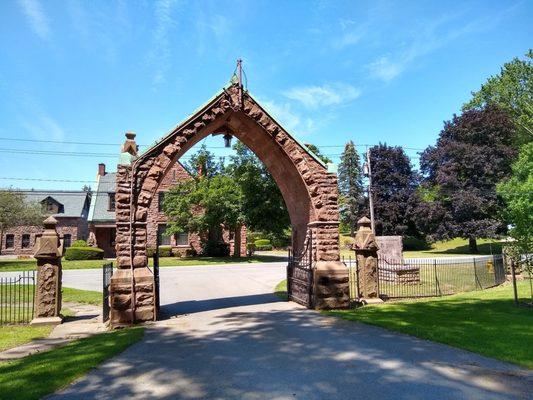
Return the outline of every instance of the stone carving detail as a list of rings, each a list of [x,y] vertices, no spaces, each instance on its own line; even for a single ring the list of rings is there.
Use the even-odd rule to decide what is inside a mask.
[[[353,247],[355,251],[358,269],[359,293],[359,297],[366,299],[379,298],[378,285],[378,255],[377,257],[378,246],[374,235],[371,229],[371,222],[368,218],[364,217],[358,221],[358,230],[355,237],[355,241]]]
[[[41,237],[37,238],[35,247],[36,249],[34,256],[37,260],[37,277],[35,303],[35,317],[32,323],[60,323],[61,299],[61,273],[62,275],[61,260],[63,247],[56,229],[57,221],[54,217],[49,217],[44,222],[44,231]]]

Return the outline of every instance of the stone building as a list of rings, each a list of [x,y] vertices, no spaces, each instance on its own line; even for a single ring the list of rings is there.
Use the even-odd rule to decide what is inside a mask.
[[[57,230],[59,234],[64,240],[65,247],[69,247],[73,241],[81,239],[87,239],[88,235],[88,229],[87,218],[90,202],[90,197],[88,193],[83,191],[35,191],[23,191],[26,202],[40,204],[44,215],[53,216],[57,221]],[[43,231],[42,225],[34,226],[23,225],[9,229],[3,234],[0,254],[5,255],[33,255],[36,235],[40,235]]]
[[[167,218],[162,210],[162,206],[165,192],[171,187],[184,180],[192,178],[181,163],[177,162],[166,173],[158,190],[157,196],[153,197],[148,209],[147,226],[147,248],[155,249],[158,238],[160,245],[170,245],[174,251],[185,254],[188,249],[198,253],[202,251],[200,234],[193,232],[185,233],[169,236],[165,236]],[[115,241],[116,233],[115,210],[115,194],[116,172],[107,172],[105,164],[99,164],[96,187],[92,197],[88,220],[90,236],[96,242],[91,244],[103,249],[106,257],[115,257]],[[230,244],[230,253],[234,253],[234,240],[227,231],[222,231],[222,240]],[[241,255],[246,255],[246,230],[243,226],[241,233]]]

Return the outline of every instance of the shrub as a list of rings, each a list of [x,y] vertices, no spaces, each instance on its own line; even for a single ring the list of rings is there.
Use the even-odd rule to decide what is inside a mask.
[[[159,247],[159,257],[169,257],[173,256],[172,249],[170,245],[162,245],[160,246]],[[147,249],[147,256],[149,257],[153,257],[155,253],[155,248],[151,247]]]
[[[259,239],[254,242],[255,247],[255,250],[260,251],[267,251],[272,250],[272,246],[270,240],[266,239]]]
[[[403,238],[403,250],[406,251],[414,251],[427,250],[431,249],[431,246],[425,240],[418,238],[410,236],[407,236]]]
[[[84,240],[75,240],[71,245],[71,247],[89,247],[86,241]]]
[[[195,257],[197,256],[197,252],[194,248],[190,248],[185,250],[185,257],[189,258],[191,257]]]
[[[65,256],[65,260],[98,260],[104,258],[104,250],[99,248],[91,247],[70,247],[66,249]]]
[[[341,235],[340,238],[340,245],[342,249],[351,249],[354,242],[355,241],[354,238],[348,235]]]
[[[250,257],[254,255],[256,248],[254,243],[247,243],[246,247],[247,249],[247,256]]]
[[[225,257],[230,255],[230,251],[229,244],[219,241],[211,240],[207,240],[203,245],[203,254],[207,256],[214,257]]]

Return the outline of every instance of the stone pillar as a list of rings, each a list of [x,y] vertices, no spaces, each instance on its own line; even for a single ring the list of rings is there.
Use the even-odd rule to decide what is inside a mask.
[[[313,295],[312,304],[315,309],[335,309],[348,308],[350,300],[349,297],[349,277],[348,270],[344,264],[340,262],[338,221],[318,221],[309,224],[309,231],[311,232],[312,248],[312,257],[314,262],[313,277]]]
[[[34,257],[37,259],[37,277],[35,301],[35,316],[30,324],[59,324],[63,321],[60,314],[61,308],[61,290],[62,272],[61,259],[63,251],[63,244],[60,240],[56,229],[57,220],[51,216],[44,221],[44,231],[42,236],[36,238],[35,251]]]
[[[128,132],[122,149],[119,163],[117,167],[115,199],[116,203],[116,239],[117,269],[111,278],[110,287],[110,326],[115,327],[126,326],[137,322],[152,321],[156,319],[155,296],[155,282],[153,274],[148,267],[148,260],[146,254],[146,242],[147,238],[146,223],[146,216],[134,212],[138,198],[136,185],[137,181],[133,176],[135,172],[132,168],[132,163],[137,155],[137,146],[135,142],[135,134]]]
[[[371,221],[367,217],[363,217],[358,222],[358,229],[355,238],[355,242],[353,246],[355,252],[358,271],[359,295],[360,301],[364,303],[373,302],[382,302],[379,298],[378,281],[378,257],[377,253],[378,249],[377,243],[374,235],[371,229]]]

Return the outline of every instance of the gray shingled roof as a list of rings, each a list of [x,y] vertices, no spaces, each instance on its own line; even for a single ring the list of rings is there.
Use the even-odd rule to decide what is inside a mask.
[[[63,206],[63,212],[58,214],[54,214],[55,217],[86,217],[88,210],[86,206],[87,192],[81,191],[42,191],[36,190],[34,191],[23,192],[25,199],[28,203],[40,203],[45,199],[49,197],[53,199]]]
[[[99,177],[97,186],[92,196],[88,220],[94,222],[98,221],[102,222],[104,221],[115,222],[115,211],[108,211],[109,201],[108,193],[115,193],[115,185],[116,173],[107,173],[104,175]]]

